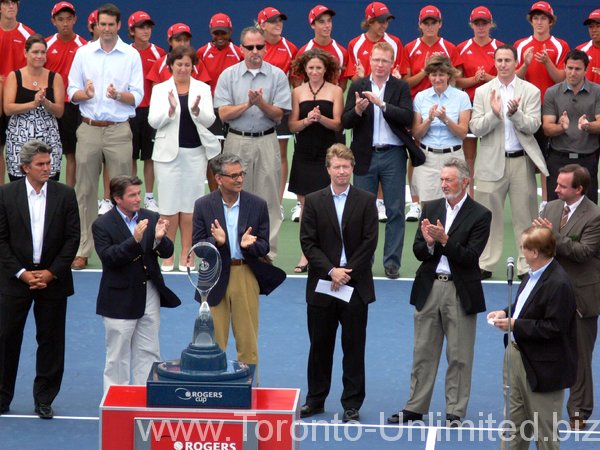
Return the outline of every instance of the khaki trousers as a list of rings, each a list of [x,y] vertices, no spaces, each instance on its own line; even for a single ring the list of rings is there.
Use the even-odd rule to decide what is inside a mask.
[[[414,341],[413,364],[411,375],[410,397],[404,409],[421,414],[428,414],[444,339],[446,337],[446,356],[448,363],[445,382],[446,414],[452,414],[464,418],[466,414],[470,393],[476,326],[476,314],[467,315],[462,308],[453,283],[436,280],[422,310],[414,312]]]
[[[243,189],[262,198],[267,202],[270,226],[270,251],[269,255],[273,260],[277,253],[277,244],[279,231],[282,223],[280,206],[279,191],[281,172],[281,158],[278,140],[275,133],[260,137],[244,137],[229,132],[225,141],[223,152],[235,154],[243,160],[243,168],[247,175],[244,180]]]
[[[103,159],[106,161],[106,165],[110,178],[120,175],[130,175],[132,168],[132,133],[128,122],[124,122],[106,127],[97,127],[82,123],[77,130],[76,163],[76,181],[75,188],[79,209],[81,228],[81,239],[79,248],[76,256],[90,257],[94,245],[91,229],[92,224],[98,215],[98,188]]]
[[[481,269],[493,273],[502,254],[504,230],[504,206],[507,194],[509,196],[512,213],[512,221],[518,256],[517,263],[517,268],[519,276],[528,272],[528,266],[519,245],[521,233],[532,224],[533,219],[537,217],[537,186],[535,176],[535,166],[527,156],[512,158],[505,158],[505,165],[504,174],[500,180],[494,181],[476,180],[475,200],[492,211],[492,219],[489,240],[479,260]]]

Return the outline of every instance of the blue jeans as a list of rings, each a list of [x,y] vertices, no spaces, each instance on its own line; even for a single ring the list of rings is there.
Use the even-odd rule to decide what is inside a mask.
[[[394,266],[400,269],[404,237],[405,223],[404,219],[405,201],[406,165],[407,161],[406,148],[402,147],[393,147],[383,152],[373,151],[370,167],[368,173],[364,175],[354,175],[354,186],[376,194],[379,182],[381,182],[386,210],[387,220],[385,231],[385,237],[383,261],[384,268]]]

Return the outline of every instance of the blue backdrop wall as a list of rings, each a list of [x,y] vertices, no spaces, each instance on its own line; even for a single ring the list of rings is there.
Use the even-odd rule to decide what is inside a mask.
[[[244,0],[185,0],[169,1],[121,0],[116,2],[123,14],[122,38],[127,42],[126,23],[127,17],[133,12],[141,9],[147,11],[156,23],[153,40],[156,44],[166,47],[166,29],[175,22],[185,22],[192,28],[193,36],[192,44],[197,48],[205,44],[210,39],[208,24],[210,16],[217,12],[225,12],[232,18],[234,26],[234,42],[238,42],[239,32],[243,27],[251,25],[259,10],[267,6],[273,6],[288,15],[283,34],[299,47],[308,41],[313,35],[307,20],[308,11],[321,0],[273,1],[269,2]],[[600,6],[596,0],[556,0],[551,2],[558,20],[552,34],[564,39],[573,47],[589,39],[586,28],[581,24],[592,10]],[[531,28],[525,17],[533,1],[488,0],[485,4],[491,9],[497,24],[494,36],[510,44],[519,38],[531,35]],[[335,10],[333,37],[345,47],[349,40],[360,33],[360,22],[364,16],[364,9],[369,2],[365,0],[322,0],[329,7]],[[460,1],[438,0],[432,3],[441,9],[443,16],[442,36],[454,43],[458,44],[472,35],[468,25],[468,17],[472,8],[481,4],[481,1]],[[417,20],[419,11],[427,2],[389,0],[385,2],[396,17],[387,30],[406,43],[418,37]],[[45,36],[56,32],[50,21],[50,10],[57,0],[20,0],[19,20]],[[91,0],[74,0],[79,18],[75,31],[87,38],[86,21],[88,14],[103,3]]]

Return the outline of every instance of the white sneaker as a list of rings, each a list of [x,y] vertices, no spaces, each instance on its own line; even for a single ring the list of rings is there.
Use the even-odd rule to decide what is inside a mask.
[[[543,201],[539,204],[538,211],[538,215],[541,216],[546,206],[547,202],[548,201]]]
[[[409,222],[414,222],[419,221],[419,220],[421,216],[421,211],[420,204],[415,202],[409,204],[409,210],[406,215],[406,221]]]
[[[386,222],[387,220],[386,210],[385,207],[384,200],[380,199],[376,199],[376,205],[378,214],[378,218],[379,222]]]
[[[284,209],[282,205],[280,205],[280,215],[282,222],[286,220],[285,219]]]
[[[144,202],[144,208],[154,212],[159,212],[158,206],[155,199],[153,197],[151,198],[146,198]]]
[[[113,207],[113,205],[111,201],[107,199],[103,199],[100,203],[98,213],[98,215],[102,215],[110,211]]]
[[[301,206],[300,202],[297,202],[295,206],[291,209],[291,218],[292,222],[299,222],[300,220],[301,210]]]

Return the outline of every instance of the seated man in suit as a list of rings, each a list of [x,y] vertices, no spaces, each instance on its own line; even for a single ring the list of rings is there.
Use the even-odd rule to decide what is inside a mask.
[[[476,314],[486,310],[478,261],[488,239],[492,212],[467,196],[470,179],[469,169],[464,159],[453,158],[445,162],[440,174],[442,190],[445,198],[423,203],[421,226],[417,230],[413,248],[414,254],[422,263],[417,272],[411,292],[410,303],[415,306],[414,321],[414,347],[410,397],[402,411],[389,417],[388,422],[394,424],[419,420],[428,412],[432,395],[444,338],[447,344],[446,353],[448,364],[445,389],[446,399],[446,420],[450,426],[458,426],[465,416],[469,399],[476,330]]]
[[[559,169],[555,191],[559,199],[548,202],[539,219],[534,220],[534,225],[545,226],[552,230],[557,241],[556,259],[568,274],[574,287],[577,305],[577,351],[578,355],[577,382],[571,387],[567,408],[572,429],[581,429],[585,427],[586,420],[591,416],[594,404],[592,362],[593,352],[597,335],[598,317],[600,310],[600,208],[585,195],[591,183],[591,176],[587,169],[578,164],[569,164]]]
[[[21,169],[26,177],[0,187],[0,415],[7,413],[13,398],[23,334],[28,314],[33,304],[38,347],[36,355],[36,375],[33,388],[36,414],[43,419],[51,419],[54,413],[51,405],[60,390],[64,368],[65,330],[67,306],[67,297],[74,293],[73,282],[70,265],[79,245],[80,225],[77,201],[73,189],[49,179],[51,163],[51,148],[41,141],[33,140],[23,145],[20,155]]]
[[[112,385],[129,385],[131,367],[133,373],[132,384],[145,384],[153,363],[160,360],[159,332],[160,322],[160,307],[175,307],[181,304],[180,300],[165,284],[158,263],[158,257],[167,258],[173,254],[173,244],[166,235],[169,223],[157,213],[141,208],[141,181],[138,177],[122,175],[110,179],[110,199],[116,207],[98,218],[92,226],[95,248],[102,264],[102,274],[97,301],[96,313],[102,316],[105,328],[107,353],[104,374],[104,392]]]
[[[378,218],[375,200],[375,195],[351,186],[350,181],[355,161],[352,153],[345,145],[337,143],[327,150],[326,164],[332,185],[306,196],[300,231],[301,247],[309,263],[306,291],[310,349],[308,361],[308,391],[305,404],[301,408],[300,415],[304,418],[324,411],[325,400],[330,390],[334,349],[338,325],[342,325],[343,373],[343,390],[341,401],[344,411],[342,421],[359,421],[359,410],[365,398],[365,353],[368,304],[375,301],[375,294],[372,270],[372,263],[378,240]],[[330,283],[332,295],[345,284],[354,290],[348,302],[327,294],[316,292],[318,280],[326,280]]]
[[[194,206],[192,243],[204,241],[209,242],[216,246],[221,255],[222,265],[222,273],[217,283],[209,294],[208,301],[213,316],[216,342],[222,350],[226,352],[231,324],[236,339],[237,359],[243,363],[256,365],[258,361],[258,342],[259,294],[269,294],[284,281],[286,273],[267,262],[266,258],[269,251],[269,219],[267,203],[259,197],[242,190],[245,174],[241,158],[233,154],[223,154],[211,159],[210,165],[219,189],[198,199]]]
[[[556,428],[563,410],[564,390],[573,385],[576,379],[577,362],[575,308],[575,295],[568,275],[554,258],[556,251],[556,238],[548,227],[532,226],[521,234],[521,245],[530,270],[520,285],[510,315],[508,309],[490,312],[486,318],[502,331],[511,331],[510,335],[505,335],[505,381],[510,387],[510,416],[511,422],[510,449],[529,448],[529,443],[535,435],[539,449],[559,449],[559,443]],[[506,381],[506,361],[510,360],[510,375]]]

